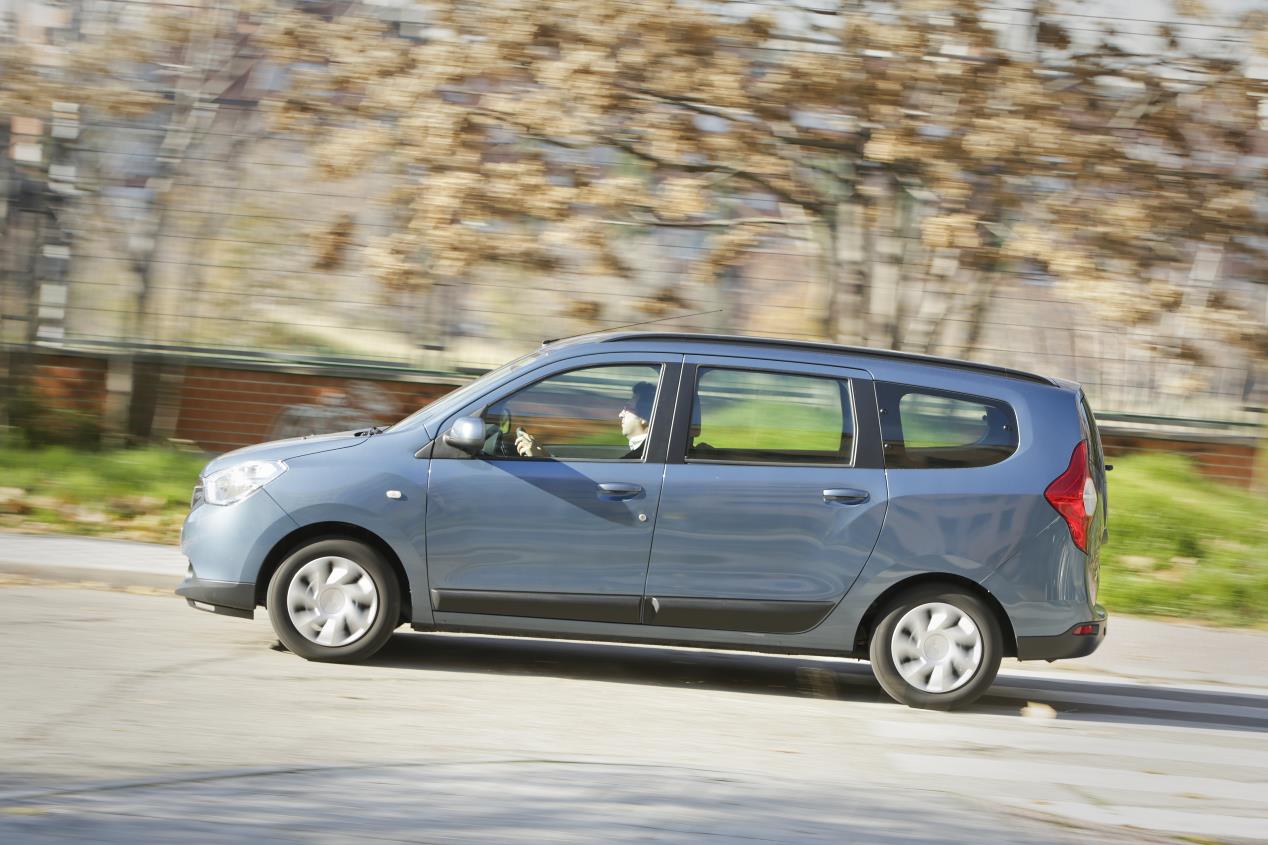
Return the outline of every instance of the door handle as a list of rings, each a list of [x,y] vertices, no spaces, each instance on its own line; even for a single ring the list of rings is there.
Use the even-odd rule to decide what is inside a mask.
[[[870,495],[867,491],[847,488],[832,488],[823,490],[823,497],[825,502],[833,502],[845,504],[860,504],[869,501]]]
[[[599,498],[611,501],[620,501],[635,498],[644,492],[643,487],[637,484],[617,482],[607,482],[598,484],[599,492]]]

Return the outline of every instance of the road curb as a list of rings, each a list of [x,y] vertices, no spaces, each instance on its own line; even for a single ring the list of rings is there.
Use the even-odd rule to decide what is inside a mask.
[[[24,534],[0,532],[0,573],[54,582],[98,582],[113,587],[157,587],[174,589],[184,576],[188,564],[178,546],[72,535],[42,534]]]
[[[173,591],[183,578],[182,574],[157,573],[148,571],[98,567],[54,566],[11,561],[0,559],[0,574],[29,578],[43,582],[66,583],[76,584],[88,582],[101,584],[113,588],[125,589],[131,587],[167,588]]]

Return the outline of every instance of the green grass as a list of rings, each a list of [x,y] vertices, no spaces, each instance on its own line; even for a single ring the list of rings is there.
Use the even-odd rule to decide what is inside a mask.
[[[702,428],[695,442],[706,442],[719,449],[763,450],[818,450],[831,452],[839,449],[841,437],[841,414],[834,409],[813,405],[791,405],[786,402],[755,399],[706,404],[701,416]]]
[[[0,493],[0,529],[15,530],[53,531],[172,542],[177,542],[180,524],[187,512],[192,488],[207,459],[206,455],[157,447],[90,452],[60,447],[34,448],[0,448],[0,488],[9,492]],[[14,497],[14,490],[22,490],[22,496]]]
[[[1110,541],[1104,548],[1100,600],[1112,612],[1168,616],[1228,625],[1263,625],[1268,622],[1268,497],[1204,478],[1188,460],[1176,455],[1146,454],[1111,460],[1116,467],[1109,475]]]

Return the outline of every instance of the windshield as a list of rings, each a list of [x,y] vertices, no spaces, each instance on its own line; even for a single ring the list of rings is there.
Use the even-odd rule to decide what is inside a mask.
[[[422,417],[435,415],[442,417],[463,404],[483,390],[485,386],[499,379],[507,373],[529,363],[545,354],[546,350],[542,348],[519,357],[481,376],[468,384],[440,397],[411,414],[391,427],[390,431],[404,430],[420,423]]]

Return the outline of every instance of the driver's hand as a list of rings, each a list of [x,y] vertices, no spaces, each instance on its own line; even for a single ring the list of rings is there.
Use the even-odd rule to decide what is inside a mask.
[[[524,457],[544,457],[548,454],[544,448],[530,435],[526,431],[520,430],[515,440],[515,446],[518,454]]]

